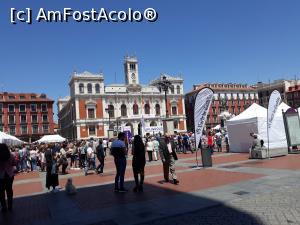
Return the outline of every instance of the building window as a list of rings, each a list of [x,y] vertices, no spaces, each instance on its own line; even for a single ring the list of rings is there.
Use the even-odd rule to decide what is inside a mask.
[[[85,84],[81,83],[79,85],[79,91],[81,94],[84,93],[84,85]]]
[[[36,99],[36,95],[31,95],[31,99]]]
[[[114,110],[114,106],[113,105],[109,105],[108,107],[108,111],[110,118],[114,118],[115,116]]]
[[[92,92],[92,84],[90,83],[88,83],[87,86],[88,93],[91,94]]]
[[[179,85],[177,87],[177,94],[180,94],[181,92],[181,90],[179,89],[181,89]]]
[[[174,94],[175,93],[174,89],[175,89],[173,85],[171,85],[170,90],[171,90],[171,94]]]
[[[23,135],[27,134],[27,126],[23,125],[25,126],[21,126],[21,134]]]
[[[3,104],[0,104],[0,113],[4,112],[3,111]]]
[[[130,64],[130,70],[135,70],[136,69],[136,65],[134,64]]]
[[[145,114],[150,114],[150,108],[149,104],[145,104],[144,108]]]
[[[179,124],[177,120],[175,120],[174,123],[174,129],[178,129],[178,126]]]
[[[14,96],[10,95],[12,96],[7,97],[11,100],[15,99],[15,96]]]
[[[95,126],[89,126],[89,130],[88,128],[89,132],[89,136],[94,135],[92,136],[96,135],[96,130]]]
[[[37,123],[38,122],[38,118],[37,115],[32,115],[31,118],[31,122],[33,123]]]
[[[42,112],[47,112],[47,104],[41,104],[41,108]]]
[[[161,105],[157,104],[156,103],[155,108],[156,115],[160,115],[161,113],[160,106]]]
[[[8,119],[9,117],[9,122],[8,120],[9,124],[14,124],[15,122],[15,116],[13,115],[9,115]]]
[[[48,122],[48,115],[43,115],[42,118],[43,123],[44,122]]]
[[[32,125],[32,134],[37,134],[38,132],[38,125]]]
[[[43,133],[45,134],[49,133],[49,126],[47,125],[43,125]]]
[[[11,135],[15,135],[15,126],[10,126],[9,128],[9,132]]]
[[[20,115],[20,122],[22,123],[26,123],[27,121],[27,116],[25,115]]]
[[[91,119],[95,119],[95,109],[93,108],[88,108],[88,118]]]
[[[151,127],[157,126],[157,123],[154,121],[153,120],[150,124],[150,128]]]
[[[125,104],[122,104],[121,109],[121,115],[122,117],[126,117],[127,115],[127,108]]]
[[[25,112],[26,110],[26,105],[22,104],[23,105],[19,105],[19,111],[21,112]]]
[[[0,131],[3,132],[3,125],[0,124]]]
[[[37,110],[37,105],[35,104],[31,104],[31,112],[36,112]]]
[[[3,124],[3,117],[0,113],[0,124]]]
[[[13,105],[8,105],[8,112],[15,112],[15,106]]]
[[[134,104],[133,107],[133,115],[138,115],[139,113],[139,108],[137,104]]]
[[[96,93],[100,93],[100,86],[101,85],[97,84],[96,83],[95,88]]]
[[[19,96],[20,100],[24,100],[25,98],[25,96],[23,95],[21,95]]]
[[[177,107],[176,106],[172,106],[172,115],[177,115]]]

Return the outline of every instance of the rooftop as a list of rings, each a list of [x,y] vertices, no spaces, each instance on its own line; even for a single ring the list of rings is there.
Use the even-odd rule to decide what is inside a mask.
[[[28,93],[16,93],[4,92],[0,92],[0,101],[3,102],[54,102],[52,99],[48,98],[46,94]]]

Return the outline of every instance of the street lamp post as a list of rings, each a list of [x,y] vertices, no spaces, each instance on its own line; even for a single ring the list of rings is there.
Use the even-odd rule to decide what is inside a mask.
[[[108,130],[108,137],[109,135],[110,127],[111,123],[110,125],[110,120],[112,109],[108,106],[108,107],[104,110],[108,113],[109,117],[108,127],[109,125]]]
[[[159,87],[160,91],[164,91],[165,103],[166,113],[166,117],[163,122],[164,126],[164,132],[165,134],[169,133],[173,133],[174,131],[174,123],[172,119],[170,119],[170,116],[168,108],[167,97],[167,93],[169,89],[170,87],[171,89],[171,82],[168,80],[167,80],[166,76],[163,76],[162,79],[158,80],[156,83],[157,86]]]
[[[165,76],[163,76],[161,80],[157,82],[158,87],[163,91],[164,91],[165,95],[165,100],[166,114],[166,118],[169,118],[169,114],[167,100],[167,94],[168,90],[171,86],[171,82],[165,78],[167,77]]]

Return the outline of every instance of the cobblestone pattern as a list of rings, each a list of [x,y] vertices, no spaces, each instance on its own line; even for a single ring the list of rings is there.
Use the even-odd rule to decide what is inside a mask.
[[[210,225],[257,225],[300,225],[300,193],[299,186],[295,185],[296,186],[282,187],[278,188],[277,190],[269,194],[255,196],[250,198],[245,195],[243,199],[235,200],[224,205],[219,206],[186,214],[149,222],[142,225],[170,225],[168,224],[177,225],[199,225],[203,224]]]

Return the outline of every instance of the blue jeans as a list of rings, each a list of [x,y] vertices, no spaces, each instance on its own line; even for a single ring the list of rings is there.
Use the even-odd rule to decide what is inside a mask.
[[[121,158],[115,158],[114,160],[116,168],[116,173],[117,171],[115,178],[115,189],[124,189],[124,182],[126,167],[127,162],[125,156],[123,159],[123,157]],[[119,185],[120,182],[120,187]]]
[[[37,160],[32,158],[31,161],[31,171],[36,171],[37,169]]]

